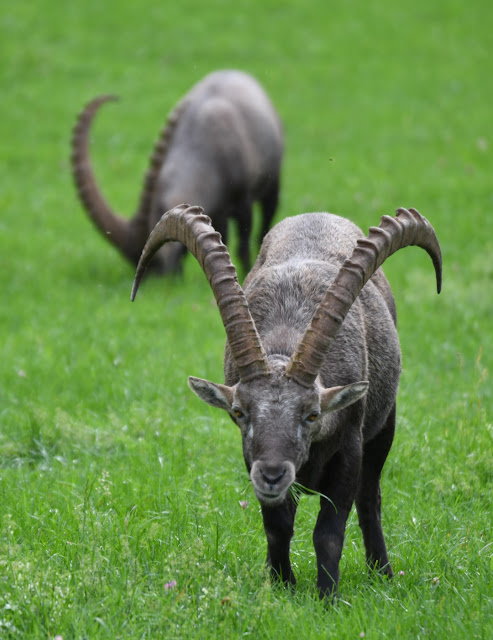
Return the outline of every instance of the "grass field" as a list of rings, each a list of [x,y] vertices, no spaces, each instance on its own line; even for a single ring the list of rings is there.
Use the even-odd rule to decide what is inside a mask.
[[[491,49],[492,4],[486,0],[416,0],[412,3],[345,1],[334,2],[185,0],[178,3],[117,1],[73,3],[42,0],[6,5],[0,15],[0,264],[3,277],[0,325],[0,638],[227,638],[482,638],[493,638],[492,436],[493,232],[493,59]],[[369,579],[356,514],[350,516],[341,566],[340,600],[333,608],[317,601],[315,562],[311,536],[319,501],[302,498],[292,553],[298,585],[295,595],[271,588],[264,566],[265,542],[259,509],[244,468],[239,434],[228,418],[200,403],[186,387],[188,374],[221,382],[224,332],[205,278],[189,256],[183,279],[148,279],[134,304],[128,300],[134,271],[93,229],[75,197],[68,163],[70,131],[83,104],[98,93],[118,93],[122,101],[104,108],[95,124],[92,150],[97,173],[109,202],[126,216],[134,211],[148,154],[168,111],[193,83],[216,68],[240,68],[255,74],[267,89],[284,120],[286,139],[282,200],[276,219],[306,211],[327,210],[350,217],[365,230],[398,206],[414,206],[430,219],[440,239],[444,261],[444,288],[437,298],[431,262],[424,252],[411,248],[390,259],[385,267],[397,300],[404,364],[398,404],[398,430],[383,476],[383,519],[395,580]]]

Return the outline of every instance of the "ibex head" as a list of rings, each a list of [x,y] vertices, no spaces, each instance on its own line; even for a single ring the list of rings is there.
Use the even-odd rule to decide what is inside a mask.
[[[241,430],[244,456],[257,498],[261,503],[272,505],[282,500],[295,479],[297,470],[307,461],[311,443],[328,434],[330,429],[335,430],[338,426],[326,418],[329,413],[342,409],[360,399],[367,392],[368,382],[362,382],[325,389],[317,380],[307,389],[286,374],[288,359],[281,356],[269,358],[269,372],[246,382],[240,381],[232,387],[193,377],[189,377],[189,385],[196,395],[210,405],[225,410]]]
[[[380,227],[371,229],[368,238],[359,240],[350,258],[346,260],[318,307],[291,357],[266,354],[227,250],[200,207],[182,205],[163,215],[148,239],[139,263],[132,292],[132,301],[151,256],[167,241],[177,240],[185,244],[198,260],[208,279],[216,299],[226,332],[229,348],[237,369],[239,381],[232,387],[193,377],[189,377],[189,385],[198,397],[210,405],[225,410],[241,429],[244,455],[256,495],[262,504],[274,505],[282,501],[296,477],[296,473],[307,459],[311,443],[335,434],[344,421],[338,420],[335,413],[360,401],[368,390],[368,381],[356,381],[348,385],[324,388],[320,382],[319,374],[325,358],[344,319],[363,286],[388,256],[403,247],[414,244],[423,247],[432,257],[436,270],[438,291],[441,285],[441,259],[439,245],[431,225],[415,210],[398,209],[396,219],[384,215]]]

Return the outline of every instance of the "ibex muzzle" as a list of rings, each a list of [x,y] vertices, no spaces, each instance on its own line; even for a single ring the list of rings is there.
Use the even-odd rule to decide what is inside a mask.
[[[267,561],[274,576],[294,585],[295,578],[291,568],[289,550],[300,489],[321,494],[320,511],[313,537],[317,557],[319,594],[334,594],[339,578],[339,566],[347,517],[355,501],[364,538],[368,565],[392,576],[381,526],[380,499],[380,474],[393,439],[395,424],[395,402],[401,365],[399,342],[395,326],[395,306],[388,282],[379,267],[389,255],[408,245],[419,245],[429,253],[435,266],[438,292],[441,286],[441,252],[435,233],[429,222],[414,209],[398,209],[396,217],[383,216],[380,226],[371,228],[367,239],[350,221],[330,214],[306,214],[283,220],[266,235],[258,259],[241,289],[227,250],[200,207],[181,206],[165,214],[148,239],[137,270],[131,299],[154,252],[171,239],[181,241],[195,255],[210,282],[226,332],[225,385],[190,376],[189,386],[205,402],[226,411],[241,430],[245,462],[261,507],[268,546]]]

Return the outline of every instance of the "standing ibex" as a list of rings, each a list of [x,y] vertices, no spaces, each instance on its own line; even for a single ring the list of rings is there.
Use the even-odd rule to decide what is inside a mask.
[[[180,240],[193,252],[210,282],[227,335],[224,369],[226,385],[192,377],[188,380],[193,391],[208,404],[224,409],[240,428],[246,465],[257,497],[260,502],[268,546],[267,559],[272,575],[292,584],[296,583],[288,556],[299,492],[293,485],[321,494],[320,510],[313,536],[318,568],[318,587],[321,597],[336,592],[346,520],[355,500],[369,565],[392,577],[381,525],[380,475],[394,435],[397,391],[401,362],[394,302],[388,281],[379,267],[389,255],[410,244],[427,250],[435,267],[438,291],[441,286],[441,255],[438,241],[431,224],[414,209],[398,209],[396,217],[383,216],[380,226],[371,228],[368,238],[349,220],[325,213],[306,214],[284,219],[265,236],[258,259],[241,289],[225,246],[200,208],[183,205],[165,214],[149,237],[138,266],[132,293],[133,300],[144,271],[154,252],[169,240]]]
[[[279,117],[263,89],[253,77],[238,71],[217,71],[207,76],[190,90],[172,112],[156,144],[145,179],[137,210],[133,218],[127,219],[114,213],[101,194],[92,171],[89,155],[89,132],[92,121],[99,107],[115,96],[101,96],[91,101],[80,114],[72,137],[72,164],[75,183],[81,200],[95,225],[122,253],[131,262],[136,265],[149,234],[164,212],[184,201],[199,201],[226,243],[228,216],[238,222],[240,260],[246,272],[250,266],[249,244],[252,226],[252,208],[254,201],[260,200],[263,214],[261,237],[268,231],[278,203],[280,169],[283,150],[283,135]],[[164,248],[153,260],[152,268],[160,273],[179,269],[184,248],[181,244],[173,243]]]

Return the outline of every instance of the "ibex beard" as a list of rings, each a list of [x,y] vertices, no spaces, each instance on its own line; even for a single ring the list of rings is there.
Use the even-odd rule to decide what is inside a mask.
[[[401,361],[394,302],[388,281],[379,267],[389,255],[406,246],[417,245],[428,251],[436,271],[438,292],[441,286],[441,255],[438,240],[429,222],[414,209],[398,209],[396,217],[384,216],[379,227],[372,227],[367,239],[351,221],[327,213],[305,214],[283,220],[266,235],[256,262],[241,288],[226,248],[200,207],[180,206],[166,213],[148,238],[136,273],[132,300],[152,255],[167,241],[179,240],[195,255],[205,273],[215,296],[227,336],[224,364],[225,385],[190,376],[189,387],[206,403],[226,411],[241,430],[244,458],[261,509],[267,541],[267,562],[273,577],[293,586],[296,582],[290,561],[290,546],[300,492],[292,487],[320,494],[320,510],[313,534],[317,563],[319,597],[336,594],[346,521],[355,502],[370,567],[392,576],[381,524],[380,475],[392,443],[395,428],[396,400]]]

